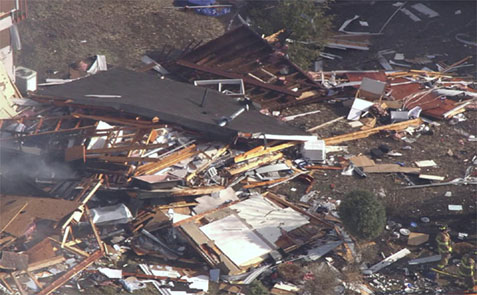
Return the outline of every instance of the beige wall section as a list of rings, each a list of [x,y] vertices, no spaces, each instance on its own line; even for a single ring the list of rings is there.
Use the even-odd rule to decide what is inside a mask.
[[[15,79],[13,60],[13,51],[11,47],[10,31],[10,27],[13,25],[12,20],[10,16],[8,16],[0,19],[0,60],[3,64],[5,69],[14,83]],[[4,0],[0,0],[0,3],[4,3]]]
[[[0,14],[6,13],[11,11],[11,10],[15,8],[15,0],[0,0]]]
[[[3,64],[5,70],[12,81],[14,84],[15,82],[15,67],[13,61],[13,51],[11,47],[12,46],[7,46],[0,49],[0,60]]]
[[[0,119],[7,119],[17,115],[16,108],[11,98],[18,97],[16,90],[9,77],[2,63],[0,63]]]

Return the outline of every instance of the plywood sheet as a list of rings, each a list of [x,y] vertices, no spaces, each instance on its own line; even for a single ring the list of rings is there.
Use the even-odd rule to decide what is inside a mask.
[[[52,244],[50,239],[46,238],[32,247],[26,251],[25,250],[25,254],[27,254],[29,258],[28,260],[30,264],[33,263],[54,258],[56,255]]]
[[[420,172],[420,168],[408,167],[401,167],[400,165],[396,164],[377,164],[373,166],[364,167],[363,170],[366,173],[409,173],[416,174]]]
[[[0,268],[14,270],[23,270],[27,269],[28,265],[28,255],[24,254],[19,254],[14,252],[6,251],[2,251],[1,255],[0,264]]]
[[[375,162],[367,156],[362,155],[360,156],[355,156],[351,158],[350,159],[350,160],[355,166],[360,167],[374,166],[375,164]]]
[[[59,199],[13,196],[0,196],[0,215],[3,221],[3,213],[5,209],[17,208],[26,202],[27,204],[13,221],[5,227],[5,231],[17,237],[23,235],[25,232],[35,219],[43,219],[55,221],[60,221],[62,218],[71,213],[78,208],[79,204],[78,202]]]
[[[15,220],[15,219],[20,213],[27,205],[28,204],[26,201],[20,200],[21,201],[13,202],[0,202],[0,232],[3,232],[9,224]]]

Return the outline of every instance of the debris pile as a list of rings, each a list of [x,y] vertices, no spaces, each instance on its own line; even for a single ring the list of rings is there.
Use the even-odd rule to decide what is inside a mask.
[[[123,288],[129,292],[145,288],[155,288],[161,294],[206,294],[212,286],[230,294],[242,294],[258,277],[265,278],[271,294],[317,294],[326,284],[325,273],[335,274],[327,286],[338,295],[349,289],[359,294],[382,294],[436,291],[437,285],[419,265],[435,260],[412,260],[401,270],[405,257],[432,251],[430,232],[423,228],[430,220],[423,217],[413,230],[388,222],[383,242],[397,248],[382,255],[382,261],[365,261],[361,254],[368,246],[356,240],[343,229],[337,209],[342,201],[316,189],[316,180],[330,171],[338,177],[356,176],[361,179],[380,174],[399,175],[405,184],[401,188],[477,184],[475,155],[462,177],[452,180],[444,176],[428,174],[428,170],[440,165],[427,154],[409,163],[395,161],[424,134],[431,134],[437,120],[464,120],[463,111],[475,103],[474,81],[450,75],[451,65],[440,71],[367,71],[305,72],[289,61],[283,53],[243,25],[202,46],[185,50],[180,57],[159,63],[147,57],[148,69],[138,72],[107,65],[103,55],[76,64],[69,80],[49,81],[23,99],[5,75],[10,92],[4,95],[0,129],[2,153],[2,193],[0,201],[0,287],[3,292],[47,295],[65,288],[88,290],[108,285]],[[333,102],[348,114],[305,130],[286,124],[298,118],[321,114],[316,110],[275,118],[285,108],[319,101]],[[346,143],[377,135],[404,143],[408,148],[398,151],[383,143],[370,148],[370,155],[349,153]],[[347,132],[330,136],[319,136],[323,129],[345,120],[349,126]],[[305,185],[304,193],[292,199],[286,192],[291,182]],[[421,5],[414,8],[424,13],[433,13]],[[468,141],[475,141],[475,134],[467,134]]]

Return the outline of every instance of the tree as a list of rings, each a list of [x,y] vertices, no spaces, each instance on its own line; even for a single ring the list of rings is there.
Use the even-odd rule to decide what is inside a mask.
[[[300,66],[306,69],[312,62],[318,58],[319,52],[324,46],[329,35],[332,22],[332,17],[326,14],[328,7],[328,1],[321,3],[305,0],[277,0],[272,2],[272,7],[269,1],[249,1],[249,14],[253,22],[255,29],[264,34],[270,35],[284,28],[287,38],[293,40],[289,47],[288,53],[291,60]]]
[[[370,192],[356,190],[347,194],[338,209],[339,214],[345,228],[348,231],[355,236],[362,239],[373,239],[380,235],[384,228],[386,220],[385,206],[377,199],[375,195]]]

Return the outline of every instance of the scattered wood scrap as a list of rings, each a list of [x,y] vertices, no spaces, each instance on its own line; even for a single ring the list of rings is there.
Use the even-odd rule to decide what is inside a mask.
[[[422,123],[421,119],[417,118],[418,119],[414,119],[402,122],[381,126],[369,129],[346,134],[328,138],[323,139],[327,145],[334,145],[345,142],[359,139],[368,137],[381,131],[397,131],[402,130],[410,126],[418,126]]]

